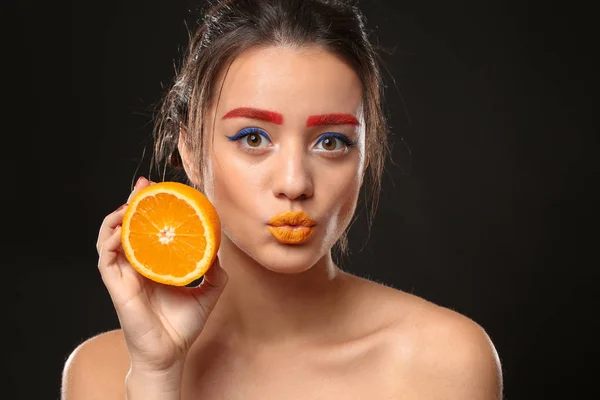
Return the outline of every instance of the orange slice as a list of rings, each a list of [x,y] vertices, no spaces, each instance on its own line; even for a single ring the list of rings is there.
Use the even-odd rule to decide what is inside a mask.
[[[215,208],[201,192],[187,185],[176,182],[159,182],[140,190],[130,201],[122,222],[121,240],[125,255],[134,269],[147,278],[160,283],[177,286],[184,286],[203,276],[213,263],[220,245],[221,235],[221,227],[219,218]]]

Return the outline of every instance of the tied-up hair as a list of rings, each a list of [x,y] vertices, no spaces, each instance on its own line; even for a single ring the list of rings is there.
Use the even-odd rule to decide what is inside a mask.
[[[384,89],[380,69],[380,59],[378,51],[369,40],[364,17],[355,2],[338,0],[214,0],[208,2],[201,14],[197,29],[190,34],[189,44],[173,83],[166,93],[159,107],[154,130],[154,150],[151,163],[164,180],[167,174],[181,172],[181,159],[177,150],[178,142],[183,129],[186,133],[184,141],[197,163],[191,166],[198,177],[203,177],[206,166],[205,120],[219,93],[216,89],[219,74],[225,72],[236,57],[245,50],[257,46],[275,46],[300,47],[316,45],[338,56],[351,66],[361,81],[363,92],[363,115],[365,123],[365,199],[371,209],[367,216],[370,226],[377,207],[385,161],[389,154],[388,129],[383,104]],[[347,253],[347,230],[336,244],[343,255]],[[198,189],[203,190],[201,181]]]

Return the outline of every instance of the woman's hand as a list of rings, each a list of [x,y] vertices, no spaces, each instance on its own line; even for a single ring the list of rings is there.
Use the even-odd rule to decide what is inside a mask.
[[[104,220],[100,229],[97,244],[99,259],[98,267],[115,307],[131,358],[131,366],[130,373],[139,376],[175,376],[181,373],[183,363],[188,351],[201,332],[227,281],[227,275],[219,265],[218,258],[205,275],[201,284],[193,288],[164,285],[148,279],[135,271],[126,258],[121,247],[121,224],[126,209],[126,205],[108,215]],[[130,195],[130,199],[140,190],[153,183],[141,177]]]

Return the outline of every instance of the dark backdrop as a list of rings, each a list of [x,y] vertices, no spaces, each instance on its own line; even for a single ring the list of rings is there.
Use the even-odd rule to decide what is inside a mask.
[[[591,11],[539,2],[361,1],[374,39],[394,53],[386,55],[389,112],[394,145],[393,162],[387,169],[379,211],[367,244],[364,212],[351,233],[352,256],[344,268],[413,293],[465,314],[483,326],[494,341],[503,363],[506,399],[576,397],[590,381],[584,379],[598,351],[592,341],[598,318],[593,306],[593,280],[598,262],[593,251],[592,199],[584,192],[592,177],[592,164],[582,157],[591,144],[593,91],[586,80],[592,73]],[[102,217],[125,201],[134,178],[147,172],[151,125],[151,109],[170,80],[187,38],[184,20],[193,24],[193,1],[109,1],[70,4],[17,1],[14,13],[7,13],[11,29],[5,36],[4,100],[15,107],[5,118],[2,149],[5,155],[5,231],[3,268],[6,280],[4,294],[8,300],[6,330],[14,336],[6,344],[13,398],[33,399],[58,398],[62,366],[70,351],[84,339],[119,325],[96,268],[95,239]]]

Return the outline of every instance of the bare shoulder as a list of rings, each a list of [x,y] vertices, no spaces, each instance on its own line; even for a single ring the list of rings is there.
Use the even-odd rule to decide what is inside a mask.
[[[433,399],[475,399],[498,400],[502,398],[503,385],[500,358],[492,341],[484,328],[470,318],[447,308],[439,306],[420,297],[377,283],[370,283],[371,298],[375,299],[388,323],[385,345],[396,364],[398,382],[405,381],[399,377],[407,377],[415,397]]]
[[[503,385],[502,380],[502,370],[499,357],[495,347],[487,332],[477,323],[467,317],[449,309],[429,304],[421,314],[412,317],[417,346],[413,365],[423,378],[423,389],[433,398],[461,398],[498,400],[502,398]],[[435,378],[438,385],[427,385],[427,382],[432,382]]]
[[[61,400],[83,399],[125,399],[125,377],[129,369],[129,357],[122,330],[113,330],[96,335],[86,340],[77,346],[70,354],[65,363],[62,374],[61,395]]]

